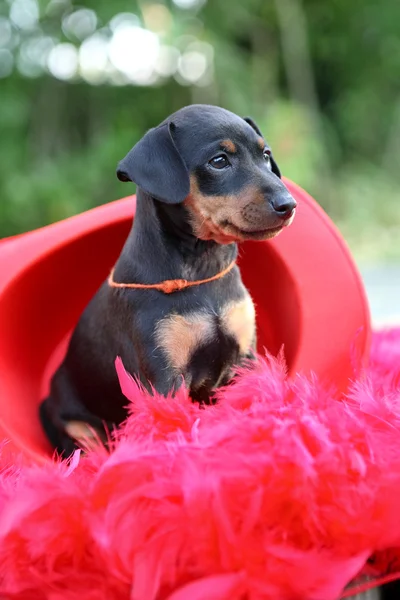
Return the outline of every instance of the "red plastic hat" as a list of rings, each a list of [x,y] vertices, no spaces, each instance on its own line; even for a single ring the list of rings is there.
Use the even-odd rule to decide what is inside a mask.
[[[38,404],[47,392],[50,377],[62,358],[69,335],[85,306],[109,273],[129,232],[134,211],[134,197],[128,197],[28,234],[3,241],[0,245],[0,438],[12,440],[7,448],[22,450],[27,458],[42,461],[48,457],[50,449],[41,430],[37,413]],[[310,196],[297,186],[286,180],[286,184],[298,203],[297,213],[293,224],[276,239],[268,242],[249,242],[242,245],[240,263],[243,279],[256,303],[259,347],[277,354],[283,344],[290,374],[312,371],[343,390],[354,373],[355,359],[361,364],[367,358],[370,332],[369,312],[362,281],[346,245],[332,222]]]

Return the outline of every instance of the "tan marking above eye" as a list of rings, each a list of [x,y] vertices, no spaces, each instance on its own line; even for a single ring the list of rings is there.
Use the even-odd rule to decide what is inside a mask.
[[[221,148],[231,153],[235,153],[237,152],[237,148],[235,144],[232,140],[228,139],[224,140],[220,143]]]
[[[250,296],[247,293],[245,298],[239,302],[231,303],[224,309],[221,319],[224,330],[237,340],[241,354],[246,354],[252,346],[255,336],[255,310],[254,305]]]
[[[159,322],[156,328],[156,338],[158,346],[163,349],[171,366],[180,373],[184,371],[193,352],[201,345],[212,340],[215,334],[215,326],[210,315],[203,313],[191,313],[183,316],[175,314],[169,316]]]
[[[266,146],[265,142],[263,138],[258,138],[257,143],[261,150],[264,150],[265,146]]]

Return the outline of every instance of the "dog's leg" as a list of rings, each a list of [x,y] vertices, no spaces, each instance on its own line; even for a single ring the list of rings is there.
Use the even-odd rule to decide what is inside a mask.
[[[53,448],[57,450],[62,456],[67,457],[71,455],[78,447],[74,440],[66,434],[58,421],[54,416],[51,406],[54,405],[54,401],[51,397],[47,397],[41,404],[39,408],[39,418],[44,431]]]
[[[152,386],[155,391],[159,394],[165,397],[175,394],[184,383],[188,390],[190,387],[190,379],[182,375],[176,376],[168,377],[162,376],[157,377],[156,381],[152,382]]]
[[[44,430],[53,447],[65,458],[69,456],[79,447],[87,448],[95,443],[106,442],[107,438],[103,423],[101,419],[90,413],[79,399],[70,378],[62,367],[56,374],[52,382],[50,396],[41,403],[39,411],[39,416]]]
[[[65,458],[69,457],[76,450],[80,448],[85,450],[100,444],[107,444],[107,437],[101,423],[94,425],[91,424],[96,418],[82,414],[82,418],[73,418],[66,420],[60,417],[54,410],[54,401],[50,396],[41,403],[39,410],[39,415],[42,426],[52,446]]]

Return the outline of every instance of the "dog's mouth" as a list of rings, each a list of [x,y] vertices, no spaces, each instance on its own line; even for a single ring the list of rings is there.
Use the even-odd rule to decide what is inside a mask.
[[[293,219],[290,218],[278,225],[261,229],[254,229],[242,228],[227,221],[223,222],[218,228],[222,237],[224,237],[228,240],[233,241],[239,241],[250,240],[261,241],[271,239],[275,237],[286,227],[290,225]]]
[[[220,244],[226,244],[235,243],[248,240],[261,241],[272,239],[278,235],[286,227],[290,225],[294,217],[294,212],[290,218],[281,221],[279,225],[274,224],[274,226],[261,229],[253,229],[240,227],[227,220],[221,221],[217,224],[210,218],[202,222],[203,230],[199,231],[197,234],[200,239],[211,240],[211,239]]]
[[[270,239],[278,235],[283,229],[284,225],[279,226],[265,229],[257,230],[250,230],[237,228],[239,233],[242,238],[259,240]]]

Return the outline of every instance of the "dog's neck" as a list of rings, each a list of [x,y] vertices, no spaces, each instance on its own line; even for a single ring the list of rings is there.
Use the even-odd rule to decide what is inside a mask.
[[[192,280],[198,280],[212,276],[226,268],[237,256],[237,244],[221,245],[213,241],[204,241],[197,238],[194,234],[188,218],[188,214],[184,206],[180,204],[170,205],[157,201],[142,190],[138,188],[137,195],[136,213],[133,226],[116,266],[115,274],[119,281],[143,283],[147,284],[156,283],[168,279],[182,278]]]

